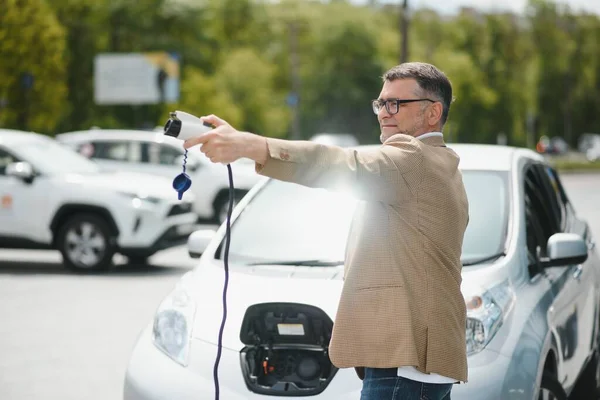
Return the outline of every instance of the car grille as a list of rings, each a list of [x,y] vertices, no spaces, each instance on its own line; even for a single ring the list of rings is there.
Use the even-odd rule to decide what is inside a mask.
[[[172,206],[167,215],[168,216],[172,216],[189,213],[192,209],[192,207],[191,203],[179,203],[181,204],[176,204]]]

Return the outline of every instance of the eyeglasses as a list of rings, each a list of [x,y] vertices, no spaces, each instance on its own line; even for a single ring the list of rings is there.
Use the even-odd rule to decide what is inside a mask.
[[[398,113],[401,104],[423,101],[428,101],[434,103],[436,101],[426,98],[421,99],[389,99],[385,100],[381,99],[376,99],[372,101],[372,108],[374,113],[378,114],[382,107],[385,105],[386,111],[391,115]]]

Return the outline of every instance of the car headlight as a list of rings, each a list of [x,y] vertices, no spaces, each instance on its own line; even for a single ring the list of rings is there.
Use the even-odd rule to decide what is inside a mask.
[[[122,195],[131,199],[131,203],[134,208],[139,208],[144,205],[148,206],[152,206],[161,202],[161,199],[143,194],[138,194],[126,192],[118,192]]]
[[[194,317],[196,310],[196,304],[194,299],[182,285],[178,285],[162,302],[158,308],[154,318],[152,339],[156,347],[182,366],[187,366],[189,361],[190,342],[192,333]]]
[[[515,296],[510,284],[506,281],[482,293],[471,296],[466,299],[467,310],[466,333],[466,338],[467,354],[472,355],[484,349],[498,331],[515,301]]]

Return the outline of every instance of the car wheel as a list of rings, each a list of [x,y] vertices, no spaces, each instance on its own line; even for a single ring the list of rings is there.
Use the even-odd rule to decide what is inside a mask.
[[[542,379],[540,391],[539,396],[539,400],[568,400],[567,395],[562,386],[558,381],[555,376],[548,373],[544,373]]]
[[[600,366],[598,349],[596,351],[589,363],[588,363],[577,384],[574,392],[572,395],[573,398],[583,398],[593,393],[593,399],[600,399]]]
[[[594,375],[590,379],[591,382],[590,387],[590,393],[594,393],[595,397],[600,399],[600,362],[598,353],[597,351],[590,363],[591,372]]]
[[[77,214],[68,218],[58,231],[57,243],[58,249],[61,252],[65,266],[72,270],[79,272],[89,272],[109,269],[112,264],[112,259],[115,252],[115,248],[112,235],[108,225],[102,218],[92,214]]]

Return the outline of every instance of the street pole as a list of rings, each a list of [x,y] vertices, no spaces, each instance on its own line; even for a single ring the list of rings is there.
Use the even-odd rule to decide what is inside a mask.
[[[23,98],[22,108],[20,110],[18,120],[18,128],[25,131],[29,131],[30,114],[31,92],[34,82],[34,77],[32,73],[28,72],[21,73],[20,85]]]
[[[401,6],[399,20],[399,24],[401,40],[400,59],[400,63],[408,62],[408,30],[409,21],[408,14],[408,0],[403,0]]]
[[[535,116],[533,112],[529,111],[527,114],[526,121],[526,144],[527,148],[532,149],[536,148],[535,147]]]
[[[581,46],[576,46],[573,53],[570,55],[567,70],[565,76],[565,93],[564,126],[564,137],[569,146],[574,145],[573,136],[573,122],[572,118],[573,110],[573,90],[575,82],[575,65],[579,62],[581,53]],[[579,38],[574,35],[576,35],[574,25],[571,21],[567,20],[566,25],[566,32],[568,36],[572,38],[577,42]]]

